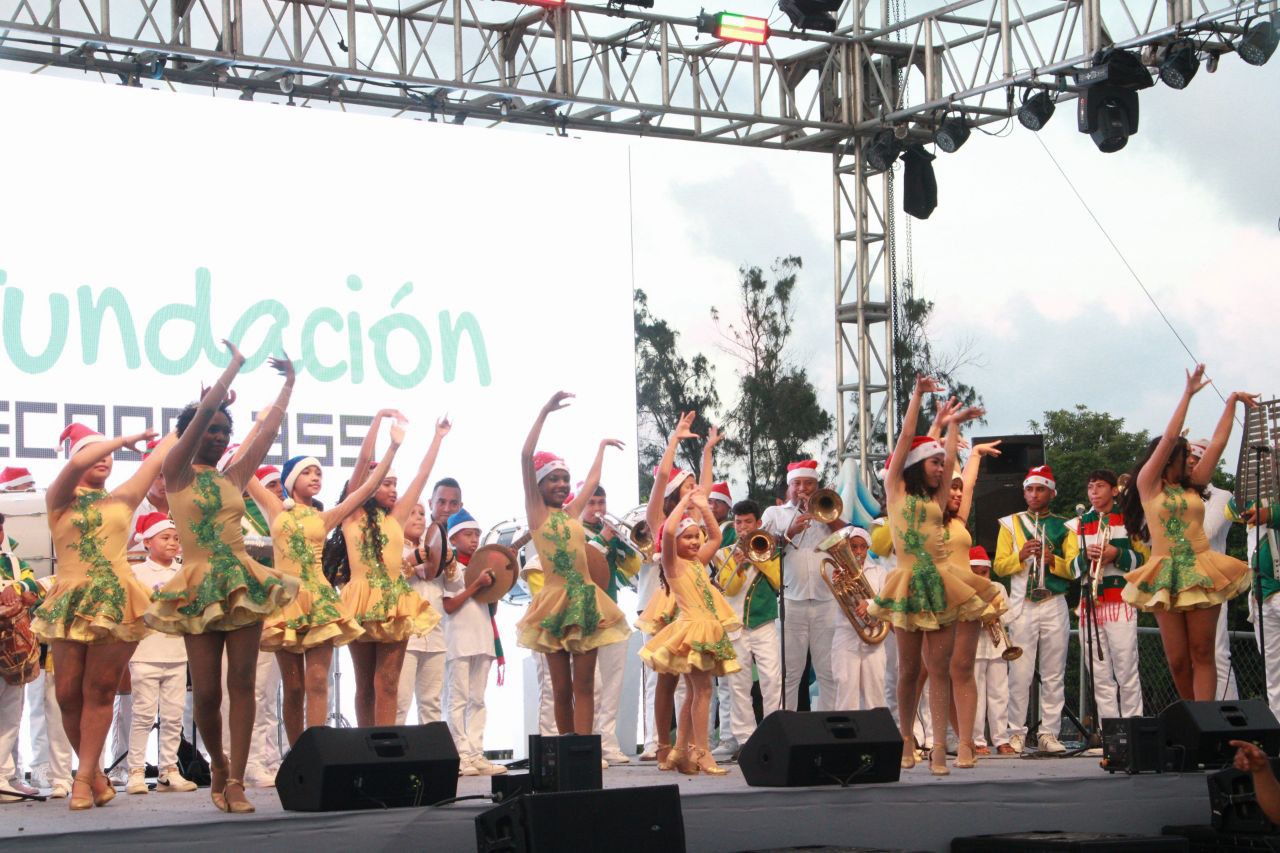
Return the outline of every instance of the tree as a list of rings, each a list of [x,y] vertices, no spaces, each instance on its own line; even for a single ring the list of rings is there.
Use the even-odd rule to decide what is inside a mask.
[[[636,373],[638,458],[641,495],[646,496],[653,485],[653,469],[660,460],[668,437],[684,411],[695,410],[698,414],[693,430],[704,437],[720,404],[712,366],[703,353],[687,358],[680,354],[678,346],[679,333],[650,312],[645,291],[636,289],[633,299]],[[677,452],[677,465],[699,474],[703,441],[683,441]]]
[[[787,463],[801,456],[805,445],[829,432],[833,419],[822,407],[805,369],[792,364],[788,352],[794,314],[792,295],[802,263],[799,257],[778,258],[772,269],[774,281],[767,281],[760,267],[740,268],[738,317],[721,327],[722,349],[740,362],[738,400],[728,414],[730,437],[721,446],[728,457],[746,463],[747,486],[750,497],[770,506]],[[722,316],[713,307],[712,315],[719,326]]]
[[[946,397],[956,396],[964,406],[982,406],[982,396],[974,387],[959,380],[956,374],[965,367],[979,363],[972,341],[962,341],[954,352],[937,353],[930,342],[929,331],[934,305],[932,301],[914,296],[912,282],[905,281],[902,288],[905,294],[897,319],[898,327],[894,340],[894,388],[898,423],[903,418],[918,375],[928,375],[938,379],[948,390]],[[924,434],[929,429],[938,404],[946,399],[939,395],[927,398],[924,411],[929,415],[918,420],[918,434]],[[877,438],[883,442],[883,427]]]
[[[1072,517],[1076,503],[1087,502],[1086,489],[1089,472],[1099,469],[1110,469],[1120,474],[1128,471],[1144,450],[1150,438],[1148,431],[1131,432],[1124,429],[1124,420],[1105,413],[1092,411],[1082,404],[1078,404],[1071,410],[1064,409],[1044,412],[1043,422],[1029,421],[1029,431],[1043,435],[1046,460],[1053,469],[1057,486],[1057,495],[1052,505],[1053,511]]]

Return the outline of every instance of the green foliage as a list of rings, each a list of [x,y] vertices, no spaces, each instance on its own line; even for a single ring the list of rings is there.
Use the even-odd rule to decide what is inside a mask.
[[[1053,469],[1058,489],[1051,509],[1063,515],[1074,515],[1075,504],[1085,502],[1088,474],[1095,469],[1110,469],[1119,474],[1125,474],[1142,453],[1150,437],[1147,431],[1132,432],[1124,429],[1124,420],[1105,413],[1093,411],[1078,403],[1073,409],[1046,411],[1041,422],[1029,421],[1030,431],[1043,435],[1046,460]]]
[[[929,340],[929,328],[934,302],[913,296],[910,282],[906,282],[903,288],[907,294],[899,309],[899,328],[894,340],[894,389],[898,422],[904,416],[906,407],[911,398],[917,376],[928,375],[938,379],[948,391],[947,395],[934,395],[926,399],[923,415],[918,422],[917,433],[925,435],[936,414],[937,406],[951,396],[957,397],[964,406],[982,406],[982,397],[974,387],[959,380],[955,374],[971,359],[964,345],[958,353],[943,355],[935,352]],[[884,442],[884,433],[882,425],[877,431],[876,441]]]

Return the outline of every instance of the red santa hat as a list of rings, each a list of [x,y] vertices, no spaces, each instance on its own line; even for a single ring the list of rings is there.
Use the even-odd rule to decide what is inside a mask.
[[[733,502],[729,487],[727,482],[717,482],[712,485],[709,500],[719,500],[732,508]]]
[[[1024,489],[1032,485],[1041,485],[1056,493],[1056,483],[1053,472],[1050,466],[1046,465],[1031,468],[1023,482]]]
[[[166,530],[176,529],[176,525],[167,514],[159,512],[153,512],[142,515],[138,518],[135,528],[139,540],[146,541]]]
[[[984,547],[978,545],[971,548],[969,554],[969,561],[971,566],[975,565],[991,567],[991,560]]]
[[[59,443],[71,442],[68,458],[72,457],[80,450],[91,443],[107,440],[105,436],[82,424],[74,422],[67,425],[60,435]]]
[[[0,490],[9,491],[17,491],[26,486],[33,486],[34,479],[30,471],[23,467],[5,467],[0,473]]]
[[[263,465],[258,468],[255,473],[255,477],[263,486],[267,486],[281,479],[281,472],[275,465]]]
[[[915,436],[912,441],[911,448],[906,457],[904,464],[904,470],[926,459],[946,453],[944,447],[938,440],[928,436]]]
[[[1204,456],[1207,451],[1210,441],[1208,438],[1199,438],[1192,440],[1188,440],[1188,448],[1190,456],[1197,459]]]
[[[669,497],[677,492],[684,480],[692,476],[690,472],[675,468],[671,473],[668,482],[664,491],[664,498]],[[660,466],[656,466],[654,470],[654,476],[657,477],[660,471]]]
[[[882,467],[875,469],[875,474],[878,480],[882,482],[885,480],[890,465],[892,460],[892,453],[887,454]]]
[[[799,478],[803,478],[818,479],[818,465],[816,460],[807,459],[789,463],[788,462],[786,480],[788,484]]]
[[[230,443],[227,447],[216,465],[217,470],[224,473],[232,461],[236,451],[240,445],[239,443]]]
[[[141,455],[144,460],[150,456],[160,444],[161,440],[159,437],[148,441]]]
[[[698,526],[699,522],[690,516],[685,516],[680,522],[677,528],[676,535],[678,537],[686,530],[689,528]]]
[[[554,471],[558,470],[569,471],[567,464],[563,459],[553,453],[545,451],[536,451],[533,457],[536,481],[540,483],[544,479]]]

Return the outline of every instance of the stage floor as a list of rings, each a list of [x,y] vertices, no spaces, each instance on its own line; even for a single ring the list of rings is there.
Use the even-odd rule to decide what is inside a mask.
[[[935,779],[924,764],[903,773],[899,783],[791,789],[749,788],[734,765],[726,777],[684,777],[646,765],[616,766],[603,774],[606,789],[679,782],[688,851],[738,851],[806,845],[864,846],[897,850],[947,851],[954,836],[1032,830],[1107,831],[1158,834],[1164,825],[1209,822],[1209,808],[1204,774],[1110,775],[1100,769],[1096,757],[1048,759],[986,759],[974,769]],[[257,813],[235,817],[216,812],[203,789],[191,794],[120,795],[107,807],[71,814],[65,800],[0,805],[0,850],[65,849],[226,852],[244,843],[254,850],[359,850],[363,853],[424,849],[460,851],[475,850],[474,817],[490,804],[479,799],[437,808],[314,814],[283,812],[273,789],[250,790]],[[488,793],[488,778],[461,778],[458,795]]]

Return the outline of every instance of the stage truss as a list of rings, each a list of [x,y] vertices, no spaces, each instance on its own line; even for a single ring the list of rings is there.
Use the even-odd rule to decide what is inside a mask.
[[[1047,88],[1072,98],[1073,72],[1106,45],[1149,50],[1195,32],[1208,52],[1226,52],[1252,16],[1274,10],[1278,3],[1247,0],[958,0],[952,3],[846,0],[834,34],[777,29],[761,47],[723,42],[698,32],[696,20],[623,6],[568,4],[548,8],[498,0],[434,0],[391,4],[357,0],[3,0],[0,4],[0,62],[99,75],[108,82],[141,85],[152,79],[176,87],[202,87],[227,95],[421,118],[548,127],[559,133],[594,131],[820,153],[832,159],[837,438],[841,456],[855,456],[865,477],[893,439],[893,177],[868,168],[859,143],[885,127],[924,141],[945,114],[979,125],[1008,122],[1028,88]]]

